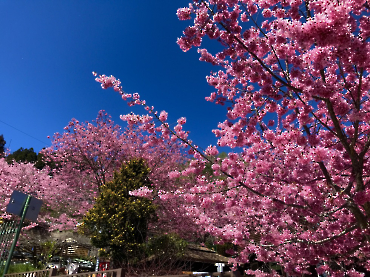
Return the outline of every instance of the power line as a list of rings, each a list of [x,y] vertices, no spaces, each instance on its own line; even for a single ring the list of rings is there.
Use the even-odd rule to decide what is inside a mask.
[[[48,145],[49,144],[45,142],[25,132],[24,132],[21,130],[1,120],[0,121],[1,122],[6,125],[26,135],[44,144],[44,145]]]

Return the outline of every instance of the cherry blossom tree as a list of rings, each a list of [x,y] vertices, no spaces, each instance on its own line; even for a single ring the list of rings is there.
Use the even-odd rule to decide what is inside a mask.
[[[179,9],[177,13],[180,20],[192,20],[193,24],[187,28],[177,42],[183,51],[202,46],[204,39],[218,44],[220,51],[212,53],[212,49],[199,48],[200,60],[211,63],[220,70],[207,77],[207,82],[217,90],[205,99],[227,107],[227,118],[214,132],[218,139],[218,145],[236,149],[223,160],[217,159],[217,146],[210,146],[203,154],[187,139],[188,133],[183,130],[183,118],[172,131],[166,122],[167,112],[158,113],[136,94],[131,96],[122,90],[120,81],[112,76],[99,75],[96,80],[105,88],[112,87],[131,105],[144,105],[151,114],[151,119],[132,115],[123,116],[126,121],[133,121],[142,126],[151,125],[157,136],[177,138],[189,147],[195,158],[186,170],[170,173],[172,178],[195,175],[197,182],[163,195],[168,198],[181,197],[188,202],[187,212],[204,230],[226,242],[231,242],[240,248],[235,261],[246,262],[250,254],[255,253],[261,262],[278,262],[290,276],[306,273],[309,266],[323,265],[317,268],[318,273],[328,272],[334,276],[357,276],[360,265],[370,271],[370,231],[369,227],[370,203],[369,149],[370,145],[369,59],[370,7],[365,0],[342,1],[312,0],[218,0],[200,1],[194,0],[188,7]],[[201,173],[206,162],[211,162],[214,176],[223,174],[224,178],[206,179]],[[154,125],[154,119],[159,120],[160,125]]]
[[[58,178],[51,177],[47,168],[39,170],[31,163],[18,163],[8,164],[5,158],[0,158],[0,203],[1,217],[4,219],[11,219],[12,215],[5,212],[7,206],[10,200],[10,197],[14,190],[20,191],[44,201],[36,223],[27,224],[25,228],[31,228],[41,223],[44,226],[48,226],[49,230],[55,230],[74,229],[79,220],[86,212],[89,206],[81,197],[81,194],[69,188],[68,185]]]
[[[164,206],[159,195],[165,191],[176,191],[179,181],[170,179],[168,174],[172,171],[183,167],[188,158],[181,145],[175,141],[156,138],[151,135],[154,130],[150,124],[143,126],[134,125],[135,119],[130,120],[127,128],[122,130],[120,126],[115,124],[109,115],[104,111],[100,111],[95,121],[82,123],[73,118],[62,134],[57,133],[53,136],[52,146],[42,151],[47,161],[55,165],[53,176],[58,178],[68,185],[69,189],[80,195],[88,203],[87,207],[91,207],[101,192],[100,187],[113,179],[113,173],[121,168],[122,164],[132,159],[144,159],[150,169],[150,180],[155,184],[155,190],[145,187],[136,192],[142,196],[154,198],[154,203],[158,207],[156,211],[159,219],[154,226],[150,226],[151,230],[164,229],[168,232],[176,231],[184,233],[185,230],[189,231],[190,226],[193,226],[193,232],[197,230],[191,220],[183,220],[181,214],[186,212],[183,205],[176,201],[168,201]]]
[[[112,121],[110,116],[104,111],[99,111],[97,118],[94,122],[80,122],[73,118],[66,127],[64,134],[55,133],[52,139],[52,146],[43,150],[41,154],[45,155],[45,160],[55,164],[57,172],[61,173],[60,176],[65,177],[65,181],[72,187],[78,187],[82,189],[95,192],[99,191],[100,186],[104,184],[108,179],[112,177],[115,169],[119,168],[127,153],[125,147],[125,138],[121,132],[121,128]]]

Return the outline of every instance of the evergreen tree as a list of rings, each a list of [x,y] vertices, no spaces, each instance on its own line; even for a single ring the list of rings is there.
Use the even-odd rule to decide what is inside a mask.
[[[6,142],[3,135],[0,135],[0,157],[4,157],[5,155],[5,146]]]
[[[143,186],[150,187],[151,183],[148,178],[150,170],[146,165],[143,159],[134,159],[123,164],[119,172],[116,172],[112,181],[102,186],[102,190],[93,208],[89,210],[84,219],[82,227],[82,231],[90,236],[93,245],[100,248],[109,247],[114,267],[127,267],[128,263],[133,264],[141,258],[144,252],[145,242],[147,237],[148,223],[154,219],[155,211],[155,207],[150,200],[130,195],[130,191],[136,190]]]
[[[14,162],[33,163],[37,169],[41,169],[46,165],[43,161],[43,154],[41,153],[36,153],[32,147],[28,149],[29,148],[24,148],[22,147],[10,154],[6,157],[6,161],[10,164]]]
[[[37,154],[32,147],[28,149],[22,147],[7,156],[6,159],[8,163],[12,163],[13,161],[20,162],[26,162],[35,163],[37,160]]]

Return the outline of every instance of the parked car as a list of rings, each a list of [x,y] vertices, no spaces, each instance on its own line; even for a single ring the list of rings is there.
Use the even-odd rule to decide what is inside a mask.
[[[65,267],[67,263],[64,259],[58,256],[54,256],[56,257],[52,257],[48,263],[46,263],[46,268],[53,268],[60,269],[61,267]]]
[[[95,270],[95,264],[93,262],[85,260],[81,260],[79,263],[80,267],[80,271],[83,272],[91,272]]]

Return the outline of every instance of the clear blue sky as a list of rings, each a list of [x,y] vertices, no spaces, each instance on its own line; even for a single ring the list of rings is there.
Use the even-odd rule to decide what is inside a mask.
[[[41,1],[37,0],[27,1],[0,0],[0,89],[1,93],[0,132],[7,142],[6,146],[13,152],[21,147],[26,148],[32,147],[37,151],[51,144],[47,136],[52,136],[56,132],[63,132],[63,128],[73,118],[83,121],[95,119],[99,110],[104,109],[110,114],[115,122],[122,125],[118,116],[132,111],[144,113],[144,110],[131,108],[112,90],[102,90],[90,72],[95,71],[101,74],[114,75],[121,79],[123,88],[127,93],[137,92],[159,111],[166,110],[169,114],[170,123],[183,115],[188,121],[184,128],[190,131],[190,138],[202,148],[217,142],[211,130],[217,127],[217,123],[225,119],[226,109],[204,100],[214,89],[208,85],[205,78],[211,70],[218,70],[200,60],[195,48],[184,54],[176,44],[176,39],[181,36],[183,29],[191,23],[178,21],[176,14],[177,8],[188,6],[189,0],[177,0],[105,1],[85,0]]]

